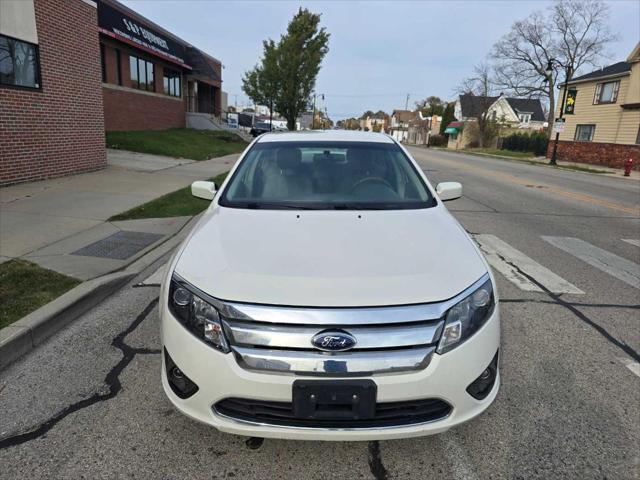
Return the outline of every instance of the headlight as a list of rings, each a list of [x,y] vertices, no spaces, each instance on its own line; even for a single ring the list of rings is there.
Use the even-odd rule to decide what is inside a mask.
[[[491,280],[489,279],[465,298],[447,311],[445,325],[436,353],[443,354],[459,345],[475,334],[493,313],[495,305],[495,300]]]
[[[216,308],[196,294],[184,283],[172,278],[170,285],[168,302],[169,308],[178,321],[196,336],[204,342],[225,353],[230,351],[223,331],[219,313]]]

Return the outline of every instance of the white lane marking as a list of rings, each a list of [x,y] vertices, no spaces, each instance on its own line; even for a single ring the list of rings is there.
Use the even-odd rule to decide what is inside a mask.
[[[640,363],[634,361],[627,358],[618,357],[618,360],[625,366],[633,373],[637,376],[640,377]]]
[[[160,266],[157,270],[143,281],[138,284],[140,285],[160,285],[165,273],[167,267],[167,263]]]
[[[479,234],[474,237],[491,265],[519,288],[526,291],[542,292],[543,290],[524,275],[520,271],[533,278],[552,293],[584,294],[584,292],[543,266],[494,235],[486,234]]]
[[[558,248],[576,257],[590,265],[636,288],[640,289],[640,265],[593,245],[580,239],[571,237],[561,237],[541,236],[544,240]]]
[[[623,241],[636,246],[639,247],[640,247],[640,240],[638,239],[622,239],[622,241]]]

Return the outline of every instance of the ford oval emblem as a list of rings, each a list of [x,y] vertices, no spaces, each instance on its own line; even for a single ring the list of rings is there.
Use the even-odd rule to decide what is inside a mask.
[[[325,331],[317,334],[311,340],[312,344],[317,348],[324,351],[345,351],[354,347],[357,342],[356,338],[346,332],[340,331]]]

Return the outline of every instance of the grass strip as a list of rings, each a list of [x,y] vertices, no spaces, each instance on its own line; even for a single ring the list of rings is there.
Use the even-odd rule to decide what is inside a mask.
[[[106,143],[108,148],[120,149],[143,153],[195,160],[205,160],[230,154],[242,152],[248,144],[235,134],[223,131],[198,130],[190,129],[169,129],[171,130],[147,131],[140,131],[106,132]]]
[[[79,280],[41,267],[33,263],[18,259],[14,259],[0,264],[0,329],[7,326],[55,299],[79,284]]]
[[[107,219],[111,221],[129,220],[151,218],[161,218],[196,215],[207,208],[211,202],[210,201],[194,197],[191,193],[191,185],[167,194]],[[229,172],[225,172],[211,179],[219,188],[222,184]]]

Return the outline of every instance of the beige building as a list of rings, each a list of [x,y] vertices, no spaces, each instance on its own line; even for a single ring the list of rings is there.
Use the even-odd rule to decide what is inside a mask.
[[[573,79],[567,85],[567,104],[564,115],[564,131],[560,133],[557,159],[620,167],[627,158],[634,158],[636,165],[640,162],[640,42],[626,60]],[[559,93],[560,100],[564,93],[564,84]],[[551,152],[554,142],[550,142],[549,153]],[[559,105],[555,117],[560,115]]]
[[[365,131],[380,132],[385,132],[386,128],[386,118],[382,117],[380,118],[368,116],[366,118],[362,118],[359,120],[360,128]]]

